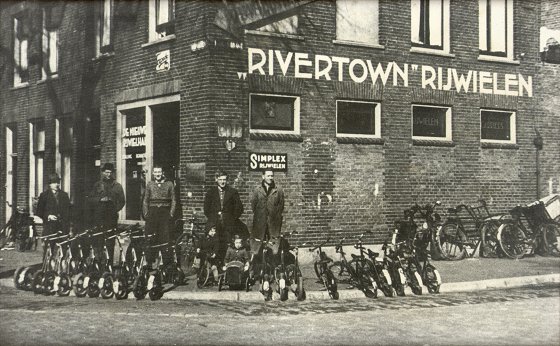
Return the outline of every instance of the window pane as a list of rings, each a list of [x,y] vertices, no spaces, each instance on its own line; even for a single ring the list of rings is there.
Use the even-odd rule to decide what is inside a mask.
[[[48,53],[49,51],[48,59],[49,67],[50,71],[48,71],[52,74],[57,73],[57,61],[58,57],[57,40],[57,33],[56,31],[53,31],[49,32],[49,44]]]
[[[43,190],[43,178],[44,170],[43,168],[44,164],[44,160],[42,152],[41,154],[35,154],[35,196],[39,196],[39,195]]]
[[[484,51],[488,51],[487,44],[487,0],[479,0],[479,50]]]
[[[421,15],[421,0],[411,0],[411,41],[414,43],[423,43],[423,38],[421,34],[421,22],[422,24]]]
[[[442,33],[443,9],[442,0],[427,0],[428,5],[429,9],[428,16],[430,32],[429,41],[430,46],[442,46]]]
[[[290,131],[294,131],[294,104],[295,98],[289,97],[280,97],[265,95],[251,95],[251,129],[277,130]]]
[[[111,0],[105,0],[104,2],[103,13],[103,26],[101,42],[101,46],[106,46],[111,44],[110,39],[111,17]]]
[[[347,102],[338,101],[337,104],[337,132],[340,134],[350,134],[373,135],[375,134],[375,112],[376,104],[369,103]]]
[[[128,220],[140,220],[142,213],[142,199],[145,186],[145,180],[144,171],[146,159],[145,132],[146,128],[145,123],[145,108],[140,108],[125,112],[126,117],[125,121],[126,127],[123,131],[122,138],[123,151],[125,155],[126,166],[126,180],[125,184],[126,196],[126,214],[125,218]]]
[[[481,139],[492,140],[503,140],[507,141],[511,140],[511,129],[510,125],[512,113],[508,112],[482,111],[481,114]]]
[[[42,151],[46,150],[45,149],[45,131],[42,124],[35,124],[34,129],[35,127],[35,139],[34,137],[35,143],[35,152]]]
[[[506,52],[506,35],[507,17],[506,0],[491,0],[490,3],[490,51],[495,52]]]
[[[169,20],[169,15],[168,11],[169,9],[169,5],[168,0],[156,0],[157,12],[157,24],[167,23]]]
[[[351,41],[378,44],[378,33],[379,19],[378,12],[378,0],[336,0],[337,10],[336,21],[337,39]]]
[[[447,108],[442,108],[422,106],[413,106],[413,136],[430,137],[446,137],[446,118]]]

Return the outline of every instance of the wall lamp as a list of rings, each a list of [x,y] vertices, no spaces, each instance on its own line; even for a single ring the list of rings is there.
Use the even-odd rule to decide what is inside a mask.
[[[235,140],[242,138],[242,126],[239,122],[228,120],[221,120],[223,121],[218,121],[217,125],[218,133],[218,137],[225,139],[225,146],[229,153],[237,146]]]

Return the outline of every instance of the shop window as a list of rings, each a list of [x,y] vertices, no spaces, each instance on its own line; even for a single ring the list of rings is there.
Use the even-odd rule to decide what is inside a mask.
[[[60,175],[61,179],[61,186],[63,190],[70,194],[71,190],[71,169],[73,137],[73,124],[72,119],[57,119],[57,129],[58,133],[56,138],[57,154],[57,171]]]
[[[495,56],[513,59],[513,0],[479,0],[479,49],[481,55]]]
[[[154,41],[175,34],[175,0],[149,0],[149,41]]]
[[[28,55],[29,31],[30,30],[29,26],[27,12],[25,12],[13,18],[13,23],[14,43],[13,47],[14,59],[14,74],[13,83],[14,87],[25,85],[29,82]]]
[[[413,139],[440,140],[452,141],[451,128],[451,108],[449,107],[418,105],[412,105],[412,133]]]
[[[47,6],[43,8],[42,47],[42,79],[45,79],[55,77],[58,73],[58,29],[53,18],[53,8],[52,6]]]
[[[30,180],[29,184],[30,190],[30,198],[37,197],[43,191],[44,187],[43,181],[44,171],[45,143],[45,130],[44,123],[41,121],[30,123],[30,147],[31,151],[30,160]]]
[[[355,42],[376,45],[379,43],[379,0],[336,0],[336,40],[341,41]]]
[[[253,133],[267,133],[290,134],[299,134],[299,123],[300,101],[300,97],[278,95],[256,94],[250,94],[250,131]]]
[[[449,0],[411,0],[411,41],[413,47],[424,48],[449,52]]]
[[[337,103],[336,113],[337,119],[337,137],[363,137],[380,138],[380,107],[381,109],[380,103],[355,101],[346,101],[338,100]]]
[[[515,112],[494,110],[481,110],[481,141],[485,142],[493,143],[516,144],[516,125]]]
[[[113,19],[112,15],[113,9],[113,0],[103,0],[102,2],[98,2],[95,11],[95,33],[96,57],[113,51],[112,38],[112,31]]]

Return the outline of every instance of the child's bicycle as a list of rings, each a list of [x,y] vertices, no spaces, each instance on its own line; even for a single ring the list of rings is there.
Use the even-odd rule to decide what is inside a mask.
[[[224,286],[228,286],[229,289],[239,290],[240,289],[244,289],[248,292],[250,289],[250,280],[248,272],[248,268],[245,268],[246,264],[240,261],[232,261],[225,264],[224,268],[224,272],[219,276],[218,285],[218,291],[222,290]]]
[[[321,249],[325,245],[331,240],[328,237],[324,242],[320,244],[315,246],[311,244],[312,248],[309,249],[310,252],[317,250],[317,255],[315,259],[313,264],[315,273],[318,279],[322,282],[330,297],[330,298],[335,300],[339,299],[339,294],[337,288],[337,280],[335,276],[329,267],[329,263],[333,263],[333,260],[326,255],[326,253]]]
[[[274,277],[277,284],[277,291],[280,296],[280,300],[284,301],[288,299],[288,294],[291,287],[294,286],[293,290],[298,300],[305,300],[305,291],[303,287],[303,281],[297,257],[298,255],[298,247],[291,247],[285,238],[297,233],[297,230],[286,234],[280,234],[279,239],[278,257],[277,261],[278,265],[274,269]],[[294,255],[289,251],[294,251]]]
[[[259,290],[264,297],[266,301],[271,301],[273,291],[272,286],[274,279],[274,260],[272,255],[270,246],[274,244],[271,240],[262,240],[254,238],[255,241],[262,242],[258,252],[251,258],[250,265],[250,281],[253,286],[258,280],[260,284],[260,290]]]

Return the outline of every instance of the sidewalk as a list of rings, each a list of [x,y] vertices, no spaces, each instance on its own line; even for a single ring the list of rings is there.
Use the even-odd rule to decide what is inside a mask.
[[[501,258],[476,258],[453,262],[443,261],[436,261],[432,262],[439,271],[443,281],[441,288],[442,293],[514,287],[547,283],[560,283],[560,258],[534,256],[516,260]],[[165,293],[162,299],[224,300],[248,300],[263,301],[263,297],[258,291],[258,287],[253,287],[251,292],[239,291],[224,291],[218,292],[217,287],[197,288],[195,278],[189,277],[186,285],[180,286]],[[14,287],[12,279],[14,270],[20,266],[41,263],[41,255],[39,251],[21,253],[14,250],[0,251],[0,286]],[[304,286],[306,290],[307,299],[329,299],[327,292],[323,290],[322,284],[318,283],[314,273],[312,263],[305,261],[301,266],[304,278]],[[355,289],[347,289],[347,285],[340,283],[339,288],[340,299],[364,298],[363,293]],[[407,287],[406,294],[413,295]],[[383,293],[379,292],[379,297],[383,297]],[[290,299],[295,299],[294,295],[290,295]],[[427,287],[423,291],[427,293]]]

